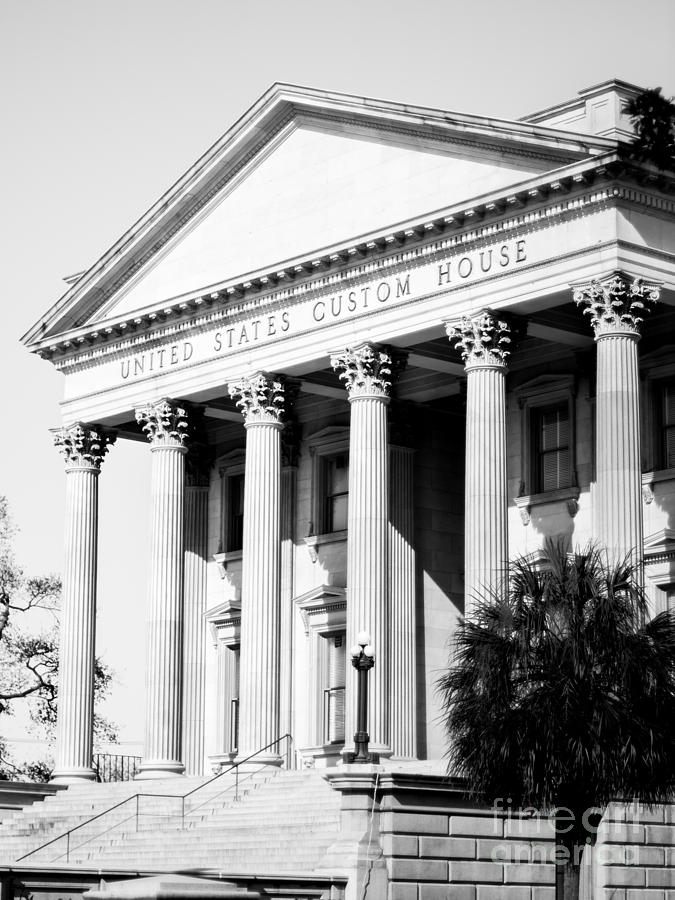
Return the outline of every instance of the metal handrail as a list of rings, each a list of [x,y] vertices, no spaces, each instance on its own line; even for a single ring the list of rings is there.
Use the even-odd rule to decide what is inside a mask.
[[[160,798],[181,800],[181,829],[185,828],[185,800],[225,775],[235,770],[235,803],[238,799],[239,793],[239,767],[269,749],[279,744],[283,741],[287,741],[288,748],[287,752],[286,767],[289,768],[290,756],[290,749],[293,739],[289,732],[274,741],[257,750],[244,759],[231,763],[229,767],[223,770],[202,784],[184,794],[166,794],[138,792],[71,828],[18,858],[16,862],[20,862],[50,846],[60,840],[66,838],[66,862],[69,862],[71,847],[71,835],[128,803],[135,801],[136,805],[135,816],[136,831],[138,833],[140,798],[145,797]],[[113,826],[80,843],[77,849],[107,831],[112,830]],[[189,812],[193,812],[209,801],[193,807]],[[216,797],[232,789],[231,785],[222,791]],[[121,825],[130,820],[131,816],[121,822]]]
[[[185,799],[189,797],[208,786],[226,774],[228,774],[235,770],[235,803],[238,799],[239,787],[239,767],[244,764],[251,761],[260,754],[286,740],[288,743],[289,750],[293,739],[291,734],[287,733],[279,738],[254,752],[244,759],[231,763],[229,767],[223,770],[202,784],[183,795],[182,827],[184,827],[185,811]],[[221,792],[210,799],[214,799],[224,793],[232,789],[232,784]],[[192,812],[204,805],[207,801],[203,803],[193,806],[190,812]],[[289,757],[287,754],[286,768],[289,768]]]
[[[98,814],[75,826],[27,853],[17,859],[17,863],[64,838],[67,838],[67,847],[66,860],[68,861],[69,853],[70,837],[73,833],[132,801],[136,800],[136,822],[138,822],[139,797],[146,797],[177,799],[181,799],[181,795],[151,793],[137,793],[117,803]]]

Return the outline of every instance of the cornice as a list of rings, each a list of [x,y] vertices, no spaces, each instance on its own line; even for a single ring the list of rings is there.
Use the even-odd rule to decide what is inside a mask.
[[[413,127],[376,120],[378,121],[362,123],[369,129],[417,139],[432,139],[440,145],[451,144],[466,148],[479,149],[517,158],[546,160],[559,166],[569,164],[570,152],[565,153],[536,146],[537,150],[527,144],[517,143],[509,146],[495,140],[493,136],[474,134],[470,137],[460,137],[456,132],[436,133],[429,127]],[[332,114],[323,111],[313,111],[309,122],[322,122],[341,125],[354,125],[354,117]]]
[[[269,312],[312,294],[318,296],[359,283],[361,279],[426,262],[461,247],[467,249],[484,240],[550,224],[554,219],[584,212],[607,203],[630,203],[670,217],[675,215],[675,198],[660,195],[642,185],[624,184],[632,172],[613,155],[609,160],[580,164],[519,185],[515,190],[487,195],[476,202],[448,207],[429,218],[400,223],[391,230],[375,232],[318,254],[290,261],[285,268],[261,271],[170,300],[142,313],[126,315],[95,326],[71,330],[55,340],[42,340],[32,348],[38,355],[52,360],[59,370],[69,371],[95,364],[100,358],[123,354],[138,348],[150,349],[176,336],[186,337],[259,310]],[[647,179],[650,185],[661,178]]]
[[[562,161],[608,152],[616,146],[615,142],[589,135],[562,131],[541,126],[400,104],[366,98],[277,84],[262,96],[109,250],[74,283],[70,289],[23,338],[29,346],[40,341],[40,332],[52,326],[59,316],[77,315],[80,322],[94,312],[187,222],[271,140],[290,122],[305,117],[318,122],[331,121],[393,133],[417,135],[463,146],[490,147],[499,151]]]

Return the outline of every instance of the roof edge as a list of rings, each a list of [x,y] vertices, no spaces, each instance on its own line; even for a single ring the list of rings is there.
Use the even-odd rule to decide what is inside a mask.
[[[245,150],[285,115],[307,114],[322,108],[354,115],[367,124],[375,126],[379,120],[393,121],[401,126],[414,124],[421,127],[446,133],[455,130],[471,135],[479,143],[489,137],[522,141],[524,145],[534,145],[581,156],[610,151],[617,143],[610,139],[505,119],[496,119],[310,88],[277,82],[260,96],[153,205],[106,251],[69,288],[21,338],[25,345],[32,346],[70,309],[75,308],[88,294],[95,295],[100,289],[99,285],[122,254],[137,248],[144,239],[151,239],[152,232],[165,217],[176,215],[176,207],[204,184],[219,163],[225,167],[233,164]]]

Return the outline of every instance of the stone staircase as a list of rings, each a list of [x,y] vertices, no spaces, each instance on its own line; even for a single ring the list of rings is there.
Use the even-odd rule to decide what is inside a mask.
[[[318,772],[266,769],[241,775],[236,800],[234,776],[228,774],[186,798],[183,818],[181,796],[204,782],[190,779],[106,785],[76,785],[4,821],[0,828],[0,863],[10,864],[29,851],[43,847],[24,860],[22,864],[59,865],[170,871],[174,872],[202,868],[217,868],[231,873],[277,874],[313,871],[339,832],[340,795],[331,789]],[[58,836],[77,825],[81,826],[67,838]],[[136,799],[139,790],[146,796]],[[41,846],[56,837],[48,847]]]

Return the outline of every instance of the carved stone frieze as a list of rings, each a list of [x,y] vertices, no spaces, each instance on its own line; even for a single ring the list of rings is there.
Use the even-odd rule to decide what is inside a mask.
[[[151,443],[156,446],[179,447],[184,447],[188,438],[188,421],[186,407],[169,399],[163,399],[156,402],[147,404],[137,409],[135,415],[136,420],[141,426]]]
[[[660,296],[660,284],[653,282],[647,282],[640,278],[632,278],[621,272],[615,272],[610,277],[600,280],[593,280],[586,284],[575,287],[573,291],[574,302],[579,306],[585,306],[583,313],[589,316],[597,338],[607,334],[619,332],[638,336],[645,314],[650,311],[649,305],[658,301]]]
[[[477,365],[504,366],[510,353],[509,346],[511,342],[511,329],[509,323],[503,318],[499,318],[490,310],[484,310],[472,316],[463,316],[458,323],[446,322],[446,331],[449,338],[460,352],[466,366]]]
[[[59,429],[54,432],[54,444],[62,452],[68,467],[92,467],[99,470],[109,448],[116,440],[115,432],[97,425],[91,425],[79,422],[70,426]]]
[[[393,363],[391,354],[371,344],[366,343],[362,345],[331,355],[331,365],[338,373],[340,379],[345,383],[350,399],[369,396],[388,398],[392,382],[392,371]]]
[[[258,372],[235,383],[229,385],[230,396],[236,403],[244,417],[246,425],[255,424],[276,424],[281,425],[283,421],[285,396],[284,382],[281,377],[262,372]]]

